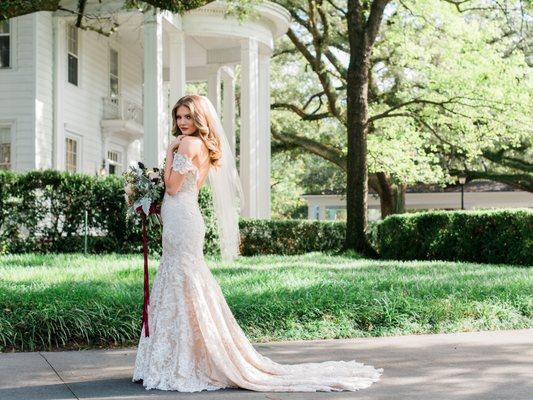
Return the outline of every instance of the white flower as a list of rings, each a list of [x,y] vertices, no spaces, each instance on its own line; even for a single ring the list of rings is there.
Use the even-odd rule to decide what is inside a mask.
[[[133,195],[133,188],[131,184],[127,184],[129,185],[126,185],[124,189],[125,193],[129,196]]]

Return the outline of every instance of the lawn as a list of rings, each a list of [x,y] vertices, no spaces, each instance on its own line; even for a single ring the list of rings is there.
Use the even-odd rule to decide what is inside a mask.
[[[252,341],[340,338],[468,331],[533,328],[533,269],[521,266],[430,261],[406,262],[360,259],[356,257],[311,253],[299,256],[276,256],[242,257],[231,265],[212,259],[207,260],[239,323]],[[143,255],[109,255],[87,256],[79,254],[41,255],[27,254],[0,257],[0,345],[1,351],[124,346],[136,345],[139,333],[143,294]],[[152,284],[159,260],[153,257],[150,261]]]

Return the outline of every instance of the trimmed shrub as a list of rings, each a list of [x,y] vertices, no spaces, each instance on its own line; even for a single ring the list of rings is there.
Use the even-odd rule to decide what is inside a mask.
[[[142,253],[142,246],[140,217],[133,220],[126,219],[126,203],[124,197],[124,179],[119,176],[96,177],[53,170],[44,170],[19,174],[8,171],[0,171],[0,254],[32,252],[43,253],[61,253],[80,252],[84,250],[85,211],[87,211],[88,236],[87,241],[89,253]],[[340,221],[276,220],[246,219],[241,217],[240,226],[242,239],[241,255],[276,254],[299,254],[312,251],[335,251],[341,248],[345,234],[345,223]],[[208,255],[219,255],[218,236],[210,189],[205,185],[199,192],[199,202],[206,226],[204,253]],[[161,229],[155,228],[148,231],[148,247],[151,254],[161,254]]]
[[[88,243],[88,251],[92,253],[111,252],[121,253],[142,252],[141,223],[139,216],[134,221],[126,218],[126,205],[123,188],[124,180],[119,176],[95,177],[52,170],[44,170],[19,174],[8,171],[0,171],[0,253],[12,253],[35,252],[42,253],[77,252],[84,251],[85,211],[87,211]],[[202,187],[199,196],[199,202],[206,225],[206,238],[203,248],[207,255],[218,253],[216,226],[211,204],[211,194],[208,187]],[[151,253],[161,253],[161,229],[155,228],[148,231],[149,249]]]
[[[452,211],[436,211],[413,214],[391,215],[378,224],[377,243],[382,258],[405,260],[438,260],[468,261],[484,263],[501,263],[527,265],[533,265],[533,209],[503,209],[501,210]]]
[[[245,256],[268,254],[290,255],[316,251],[337,251],[341,249],[344,241],[346,225],[344,221],[322,221],[300,220],[270,220],[248,219],[241,218],[239,225],[241,234],[241,254]]]

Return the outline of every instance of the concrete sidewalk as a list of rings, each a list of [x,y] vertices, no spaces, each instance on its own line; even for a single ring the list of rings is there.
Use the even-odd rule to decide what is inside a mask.
[[[130,399],[139,400],[157,397],[171,399],[265,399],[270,400],[291,399],[382,399],[435,400],[478,399],[533,400],[533,329],[525,330],[408,336],[343,340],[330,340],[268,343],[253,345],[264,355],[282,363],[316,362],[330,360],[356,360],[385,369],[381,379],[369,388],[354,392],[277,393],[255,392],[239,389],[192,393],[167,392],[156,390],[147,391],[142,385],[130,382],[136,349],[19,353],[0,353],[0,400],[103,399],[109,400]]]

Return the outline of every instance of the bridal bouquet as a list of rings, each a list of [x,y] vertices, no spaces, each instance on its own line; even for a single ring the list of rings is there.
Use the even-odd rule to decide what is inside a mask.
[[[127,171],[123,173],[125,180],[125,186],[124,188],[126,201],[128,205],[127,216],[132,217],[136,214],[144,213],[148,220],[157,224],[161,225],[160,212],[160,208],[165,190],[164,182],[159,168],[148,169],[142,162],[138,162],[137,165],[130,165]]]

